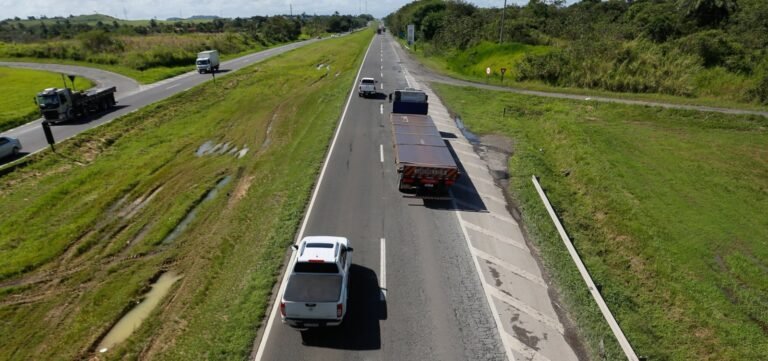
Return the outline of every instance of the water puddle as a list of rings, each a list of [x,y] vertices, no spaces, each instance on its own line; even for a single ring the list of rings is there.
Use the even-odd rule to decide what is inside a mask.
[[[220,154],[225,154],[232,146],[230,142],[227,142],[220,148],[217,154],[222,155]]]
[[[151,286],[151,290],[147,293],[141,302],[118,321],[100,342],[97,348],[98,352],[104,353],[116,345],[129,337],[141,324],[169,291],[171,286],[182,277],[174,272],[170,271],[162,274],[155,283]]]
[[[474,145],[480,144],[480,138],[465,127],[463,122],[459,116],[456,116],[455,120],[456,126],[460,129],[462,133],[469,142]]]
[[[210,190],[206,194],[202,199],[182,220],[173,230],[173,231],[162,240],[162,244],[168,244],[175,240],[180,235],[184,232],[189,225],[195,218],[198,210],[201,205],[215,198],[221,188],[230,182],[232,176],[226,176],[217,182],[217,184]]]
[[[316,68],[316,70],[320,70],[321,69],[326,65],[322,63],[320,64],[318,64]]]
[[[239,159],[243,157],[248,153],[249,149],[250,148],[242,148],[237,154],[237,158]]]
[[[206,141],[206,142],[199,146],[199,147],[196,152],[196,157],[200,157],[206,154],[213,148],[214,144],[212,141]]]

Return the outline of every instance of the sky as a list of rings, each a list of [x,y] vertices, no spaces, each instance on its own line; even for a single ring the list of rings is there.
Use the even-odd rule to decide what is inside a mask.
[[[39,17],[43,15],[50,17],[100,13],[123,19],[156,19],[161,20],[173,17],[186,18],[195,15],[215,15],[228,18],[288,14],[292,10],[294,14],[327,15],[337,11],[341,14],[353,14],[368,13],[380,19],[411,1],[409,0],[280,0],[165,0],[161,1],[143,0],[0,0],[0,20],[9,18],[18,17],[25,19],[29,16]],[[504,0],[474,0],[469,2],[481,7],[503,7]],[[525,4],[528,0],[507,0],[507,4]]]

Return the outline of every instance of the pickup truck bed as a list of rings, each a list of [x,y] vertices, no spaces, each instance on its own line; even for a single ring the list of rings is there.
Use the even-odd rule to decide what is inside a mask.
[[[289,277],[283,300],[293,302],[337,302],[340,298],[343,279],[342,275],[316,274],[294,274]]]

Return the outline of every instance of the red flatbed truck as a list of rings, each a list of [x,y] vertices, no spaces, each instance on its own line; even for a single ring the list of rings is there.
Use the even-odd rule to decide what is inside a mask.
[[[449,189],[460,175],[460,170],[449,149],[432,119],[428,114],[428,108],[427,95],[422,91],[413,89],[397,90],[394,94],[392,113],[390,115],[390,122],[392,127],[396,166],[399,174],[399,190],[404,193],[410,193],[422,198],[439,199],[448,199],[448,193]]]

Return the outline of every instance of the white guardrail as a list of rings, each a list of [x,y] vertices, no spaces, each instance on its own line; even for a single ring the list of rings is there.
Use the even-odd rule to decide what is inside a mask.
[[[611,312],[601,295],[578,254],[564,228],[560,222],[544,191],[538,181],[534,174],[532,181],[543,202],[567,249],[577,267],[579,272],[587,285],[590,293],[596,302],[600,310],[610,327],[629,361],[641,361],[638,357]]]

